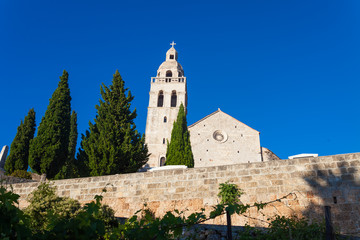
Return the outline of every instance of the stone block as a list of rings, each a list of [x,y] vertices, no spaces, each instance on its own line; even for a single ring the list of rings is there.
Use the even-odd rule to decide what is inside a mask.
[[[156,188],[158,188],[159,184],[155,183],[151,183],[153,184],[149,184],[148,183],[147,188],[151,189]]]
[[[181,188],[176,188],[176,191],[174,192],[179,193],[185,192],[185,187],[179,187]]]
[[[283,180],[271,180],[271,184],[276,186],[279,185],[283,185],[284,184]]]
[[[249,170],[237,170],[236,172],[238,176],[244,176],[249,175]]]
[[[253,179],[252,176],[246,176],[241,178],[241,182],[247,182],[252,180]]]
[[[226,171],[227,170],[227,166],[218,166],[217,169],[217,171]]]
[[[174,173],[172,174],[177,175],[185,173],[184,172],[184,170],[182,169],[178,169],[173,171]]]
[[[254,188],[258,186],[258,183],[256,182],[246,182],[245,184],[245,188]]]
[[[337,167],[340,168],[345,167],[349,167],[349,162],[343,161],[339,162],[337,162]]]
[[[260,169],[250,169],[249,171],[250,175],[260,174]]]
[[[354,181],[354,175],[350,174],[345,174],[347,175],[342,175],[341,177],[342,181]]]
[[[204,184],[216,184],[217,183],[217,179],[205,179],[204,182]]]

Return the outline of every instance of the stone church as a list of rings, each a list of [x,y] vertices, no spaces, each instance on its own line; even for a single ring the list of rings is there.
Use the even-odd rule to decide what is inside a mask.
[[[231,164],[266,161],[275,159],[279,159],[276,155],[269,150],[260,146],[260,141],[259,132],[218,109],[218,110],[189,126],[191,144],[194,157],[195,167],[226,165]],[[181,102],[187,109],[187,79],[184,74],[184,70],[178,61],[178,53],[174,47],[174,41],[171,48],[167,51],[165,60],[158,69],[156,77],[151,77],[151,83],[145,135],[150,155],[147,167],[155,167],[164,166],[166,159],[167,140],[171,140],[171,133],[174,121],[176,120]]]

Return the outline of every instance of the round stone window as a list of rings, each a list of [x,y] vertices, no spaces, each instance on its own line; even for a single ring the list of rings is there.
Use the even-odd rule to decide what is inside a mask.
[[[216,130],[213,134],[213,138],[217,141],[222,143],[226,141],[228,137],[226,133],[225,132],[220,130]]]

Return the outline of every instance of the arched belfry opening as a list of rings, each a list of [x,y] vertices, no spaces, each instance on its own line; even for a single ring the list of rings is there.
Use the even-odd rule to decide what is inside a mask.
[[[157,107],[163,107],[164,97],[163,91],[159,91],[158,98]]]
[[[172,71],[171,70],[167,70],[166,73],[166,77],[172,77]]]
[[[171,107],[176,107],[177,105],[177,94],[175,90],[173,90],[171,96]]]

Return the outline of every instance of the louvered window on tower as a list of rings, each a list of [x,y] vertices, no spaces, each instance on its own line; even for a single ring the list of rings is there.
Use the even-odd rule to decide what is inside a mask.
[[[160,91],[158,97],[158,101],[157,106],[159,107],[163,107],[163,102],[164,98],[163,91]]]
[[[174,90],[172,91],[171,100],[171,107],[176,107],[177,105],[177,98],[176,91]]]

